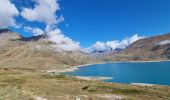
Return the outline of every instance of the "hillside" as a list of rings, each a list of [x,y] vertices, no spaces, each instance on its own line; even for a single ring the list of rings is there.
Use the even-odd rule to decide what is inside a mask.
[[[170,59],[170,33],[168,34],[157,36],[152,37],[148,38],[141,39],[135,42],[128,47],[126,49],[119,53],[115,53],[108,56],[105,58],[109,58],[113,60],[126,60],[139,61],[143,61],[160,60],[166,60]]]
[[[85,64],[89,63],[98,62],[97,60],[90,56],[85,54],[80,51],[63,51],[58,48],[56,44],[51,42],[46,38],[43,37],[45,36],[35,36],[27,38],[22,37],[15,33],[8,30],[1,30],[0,37],[0,67],[13,68],[33,69],[50,69],[63,68],[72,66]]]
[[[106,61],[104,62],[111,61],[141,61],[162,60],[166,60],[170,59],[170,34],[168,34],[146,38],[137,41],[132,44],[124,50],[123,50],[119,52],[109,53],[104,54],[102,53],[97,54],[97,56],[93,54],[86,54],[80,51],[64,51],[59,49],[56,44],[48,40],[45,35],[36,36],[30,37],[22,37],[16,33],[11,31],[7,29],[3,29],[5,30],[0,30],[0,65],[1,67],[12,68],[35,69],[39,69],[43,70],[48,69],[56,69],[65,68],[77,65],[78,65],[101,62]]]

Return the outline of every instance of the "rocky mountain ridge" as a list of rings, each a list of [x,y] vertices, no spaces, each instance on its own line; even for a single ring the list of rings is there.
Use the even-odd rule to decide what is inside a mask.
[[[0,34],[0,67],[13,68],[35,69],[39,69],[43,70],[48,69],[55,69],[74,66],[77,65],[79,65],[91,63],[98,62],[98,60],[88,55],[83,53],[80,51],[63,51],[57,48],[57,45],[56,45],[47,39],[42,36],[36,36],[28,38],[24,38],[19,35],[16,33],[9,31],[2,31]]]
[[[169,60],[170,58],[170,33],[162,35],[141,39],[135,42],[128,47],[124,50],[123,51],[118,53],[112,54],[106,57],[107,58],[109,58],[113,60],[127,60],[138,61],[142,61],[159,60]]]

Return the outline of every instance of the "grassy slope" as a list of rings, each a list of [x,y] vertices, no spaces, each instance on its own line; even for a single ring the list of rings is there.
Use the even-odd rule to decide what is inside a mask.
[[[114,96],[116,95],[121,96],[125,99],[144,100],[170,100],[170,87],[164,86],[158,86],[148,87],[136,86],[111,83],[107,83],[94,81],[88,81],[77,79],[75,78],[62,75],[47,74],[43,74],[35,71],[33,70],[27,70],[11,69],[9,70],[0,70],[0,100],[17,100],[19,99],[30,100],[34,99],[39,96],[40,97],[46,98],[49,100],[68,100],[68,98],[71,98],[71,100],[75,100],[75,97],[78,96],[84,100],[107,100],[112,97],[110,96]]]
[[[4,67],[9,68],[17,68],[42,70],[59,69],[61,69],[77,65],[81,65],[86,64],[100,62],[100,59],[96,59],[79,51],[71,52],[72,51],[65,52],[57,51],[57,48],[52,48],[51,45],[48,44],[49,41],[45,40],[40,40],[36,42],[32,42],[12,41],[7,42],[6,45],[0,46],[0,68]]]

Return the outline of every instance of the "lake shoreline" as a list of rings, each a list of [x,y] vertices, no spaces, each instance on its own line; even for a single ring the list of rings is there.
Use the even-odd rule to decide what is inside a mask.
[[[112,77],[100,77],[96,76],[98,77],[90,76],[75,76],[76,78],[84,80],[88,80],[101,81],[113,79]]]
[[[122,62],[127,63],[144,63],[157,62],[163,62],[170,61],[170,60],[157,60],[153,61],[116,61],[108,62],[94,63],[79,65],[75,65],[77,66],[69,67],[64,69],[60,69],[48,70],[44,70],[48,73],[52,73],[61,74],[62,73],[75,71],[82,67],[84,67],[92,65],[103,64],[116,63],[124,63]]]
[[[79,65],[67,68],[63,69],[47,70],[44,71],[47,73],[52,73],[61,74],[66,72],[70,72],[78,70],[80,67],[90,66],[91,65],[102,64],[106,64],[108,62],[103,62],[105,63],[95,63],[87,64]]]
[[[107,62],[95,63],[87,64],[79,65],[68,68],[59,70],[60,71],[55,71],[59,74],[60,73],[70,72],[78,70],[79,68],[88,66],[93,65],[103,64],[116,63],[124,63],[122,62],[126,63],[130,62],[128,63],[144,63],[157,62],[163,62],[170,61],[170,60],[156,60],[158,61],[154,60],[156,61],[119,61]]]
[[[123,63],[121,62],[128,63],[143,63],[158,62],[163,62],[170,61],[170,60],[159,60],[155,61],[119,61],[107,62],[95,63],[87,64],[79,65],[67,68],[63,69],[49,70],[45,70],[45,73],[49,73],[62,74],[68,72],[72,72],[78,70],[79,70],[79,68],[88,66],[93,65],[102,64],[117,63]],[[95,78],[92,76],[87,76],[86,78],[84,75],[82,79],[82,76],[74,76],[81,79],[90,80],[100,80],[98,81],[104,80],[108,80],[108,78],[105,78],[101,76],[101,78],[99,77],[95,77]]]
[[[148,87],[155,86],[156,84],[144,83],[130,83],[131,85],[140,86],[145,86],[143,87],[147,86]]]

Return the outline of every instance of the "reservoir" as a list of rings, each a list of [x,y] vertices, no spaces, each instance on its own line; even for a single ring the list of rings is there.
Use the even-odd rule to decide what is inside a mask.
[[[74,76],[94,77],[110,77],[113,79],[105,80],[103,81],[108,82],[113,82],[129,84],[132,83],[144,83],[153,84],[166,85],[170,85],[170,62],[168,61],[164,61],[160,62],[119,62],[103,64],[98,64],[81,67],[77,70],[72,72],[67,72],[64,74]]]

